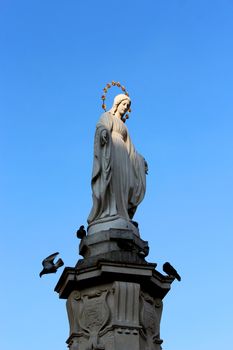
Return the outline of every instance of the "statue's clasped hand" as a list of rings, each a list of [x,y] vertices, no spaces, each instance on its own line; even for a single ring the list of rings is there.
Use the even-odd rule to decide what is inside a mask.
[[[108,137],[109,139],[108,135],[107,130],[103,130],[101,134],[101,146],[103,146],[108,143]]]

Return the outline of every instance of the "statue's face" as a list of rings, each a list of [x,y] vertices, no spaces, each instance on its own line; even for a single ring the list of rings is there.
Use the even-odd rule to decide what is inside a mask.
[[[122,116],[129,110],[130,106],[130,101],[127,99],[124,100],[119,104],[117,109],[120,115],[121,116]]]

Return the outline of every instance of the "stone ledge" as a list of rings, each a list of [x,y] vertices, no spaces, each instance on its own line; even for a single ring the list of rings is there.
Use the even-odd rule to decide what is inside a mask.
[[[87,287],[115,281],[123,281],[139,283],[143,289],[145,288],[150,291],[152,295],[156,294],[156,296],[163,299],[170,289],[171,288],[171,284],[174,280],[174,277],[165,276],[155,270],[156,264],[139,265],[135,264],[124,264],[102,261],[98,261],[97,265],[87,268],[78,268],[66,267],[63,272],[55,288],[56,291],[61,299],[67,299],[73,290],[80,290]]]
[[[82,263],[83,264],[88,266],[92,259],[99,259],[100,255],[104,259],[111,261],[121,261],[133,263],[145,263],[145,257],[149,254],[149,249],[148,242],[143,240],[135,235],[131,230],[123,229],[108,229],[110,230],[102,231],[95,235],[88,235],[81,240],[79,247],[79,254],[84,257],[84,261],[78,263],[78,265]]]

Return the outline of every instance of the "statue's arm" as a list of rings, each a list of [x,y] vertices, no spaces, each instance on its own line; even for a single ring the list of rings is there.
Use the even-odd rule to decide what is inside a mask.
[[[104,146],[108,144],[109,142],[110,135],[112,128],[112,122],[109,118],[107,113],[104,113],[100,119],[97,125],[97,129],[101,130],[100,131],[100,142],[101,146]]]

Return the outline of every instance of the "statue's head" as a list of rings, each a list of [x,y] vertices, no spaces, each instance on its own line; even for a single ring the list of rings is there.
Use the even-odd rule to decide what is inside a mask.
[[[113,105],[110,111],[114,116],[117,111],[122,117],[123,117],[126,112],[130,109],[131,102],[130,97],[124,94],[118,94],[120,95],[116,95],[114,99]]]

